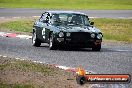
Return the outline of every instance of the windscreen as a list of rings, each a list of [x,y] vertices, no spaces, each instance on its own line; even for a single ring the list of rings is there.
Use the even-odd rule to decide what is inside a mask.
[[[58,14],[53,14],[52,18],[51,19],[51,23],[55,25],[67,25],[72,26],[79,25],[86,26],[90,25],[90,23],[88,17],[86,15],[76,14],[75,14],[62,13]]]

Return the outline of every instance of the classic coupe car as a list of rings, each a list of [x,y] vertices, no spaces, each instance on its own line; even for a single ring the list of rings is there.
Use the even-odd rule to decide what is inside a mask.
[[[100,51],[101,47],[102,37],[103,36],[100,30],[93,26],[94,24],[94,22],[90,22],[90,21],[87,15],[83,13],[70,11],[45,11],[41,16],[39,20],[34,23],[32,31],[32,45],[37,47],[41,45],[41,43],[48,43],[49,45],[49,49],[52,50],[59,48],[62,46],[65,47],[65,46],[81,48],[92,48],[92,50],[96,51]]]

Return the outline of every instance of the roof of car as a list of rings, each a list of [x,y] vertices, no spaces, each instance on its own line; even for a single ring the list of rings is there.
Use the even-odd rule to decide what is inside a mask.
[[[87,15],[85,14],[80,12],[70,11],[45,11],[52,14],[57,13],[57,14],[61,13],[65,13],[74,14],[78,14]]]

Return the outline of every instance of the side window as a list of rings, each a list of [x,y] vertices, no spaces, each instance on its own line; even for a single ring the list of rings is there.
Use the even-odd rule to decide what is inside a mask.
[[[45,22],[45,21],[49,23],[50,18],[50,14],[49,13],[46,13],[42,14],[42,15],[39,20],[41,22]]]
[[[84,24],[86,25],[90,25],[90,21],[88,17],[89,16],[84,16]]]
[[[40,22],[44,22],[44,19],[45,21],[47,17],[47,13],[43,13],[39,20]]]

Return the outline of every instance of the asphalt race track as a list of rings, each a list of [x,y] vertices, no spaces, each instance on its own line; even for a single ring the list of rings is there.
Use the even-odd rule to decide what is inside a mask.
[[[75,11],[82,12],[86,14],[90,17],[94,17],[97,18],[95,17],[100,18],[132,18],[132,10],[73,10]],[[20,9],[21,8],[17,9],[5,8],[0,8],[0,17],[13,17],[28,16],[39,16],[45,11],[47,10],[45,9],[31,9],[27,8],[27,9],[22,8]]]
[[[33,47],[31,44],[31,39],[24,39],[14,38],[4,37],[0,36],[0,52],[2,55],[6,55],[12,57],[18,57],[23,58],[37,60],[46,63],[62,65],[73,67],[77,67],[80,65],[82,65],[86,70],[102,74],[112,74],[110,73],[117,74],[131,74],[132,76],[132,44],[120,44],[116,45],[116,44],[111,45],[103,44],[101,52],[94,52],[90,50],[92,49],[74,49],[66,50],[68,49],[56,50],[49,50],[47,44],[44,44],[40,47]]]

